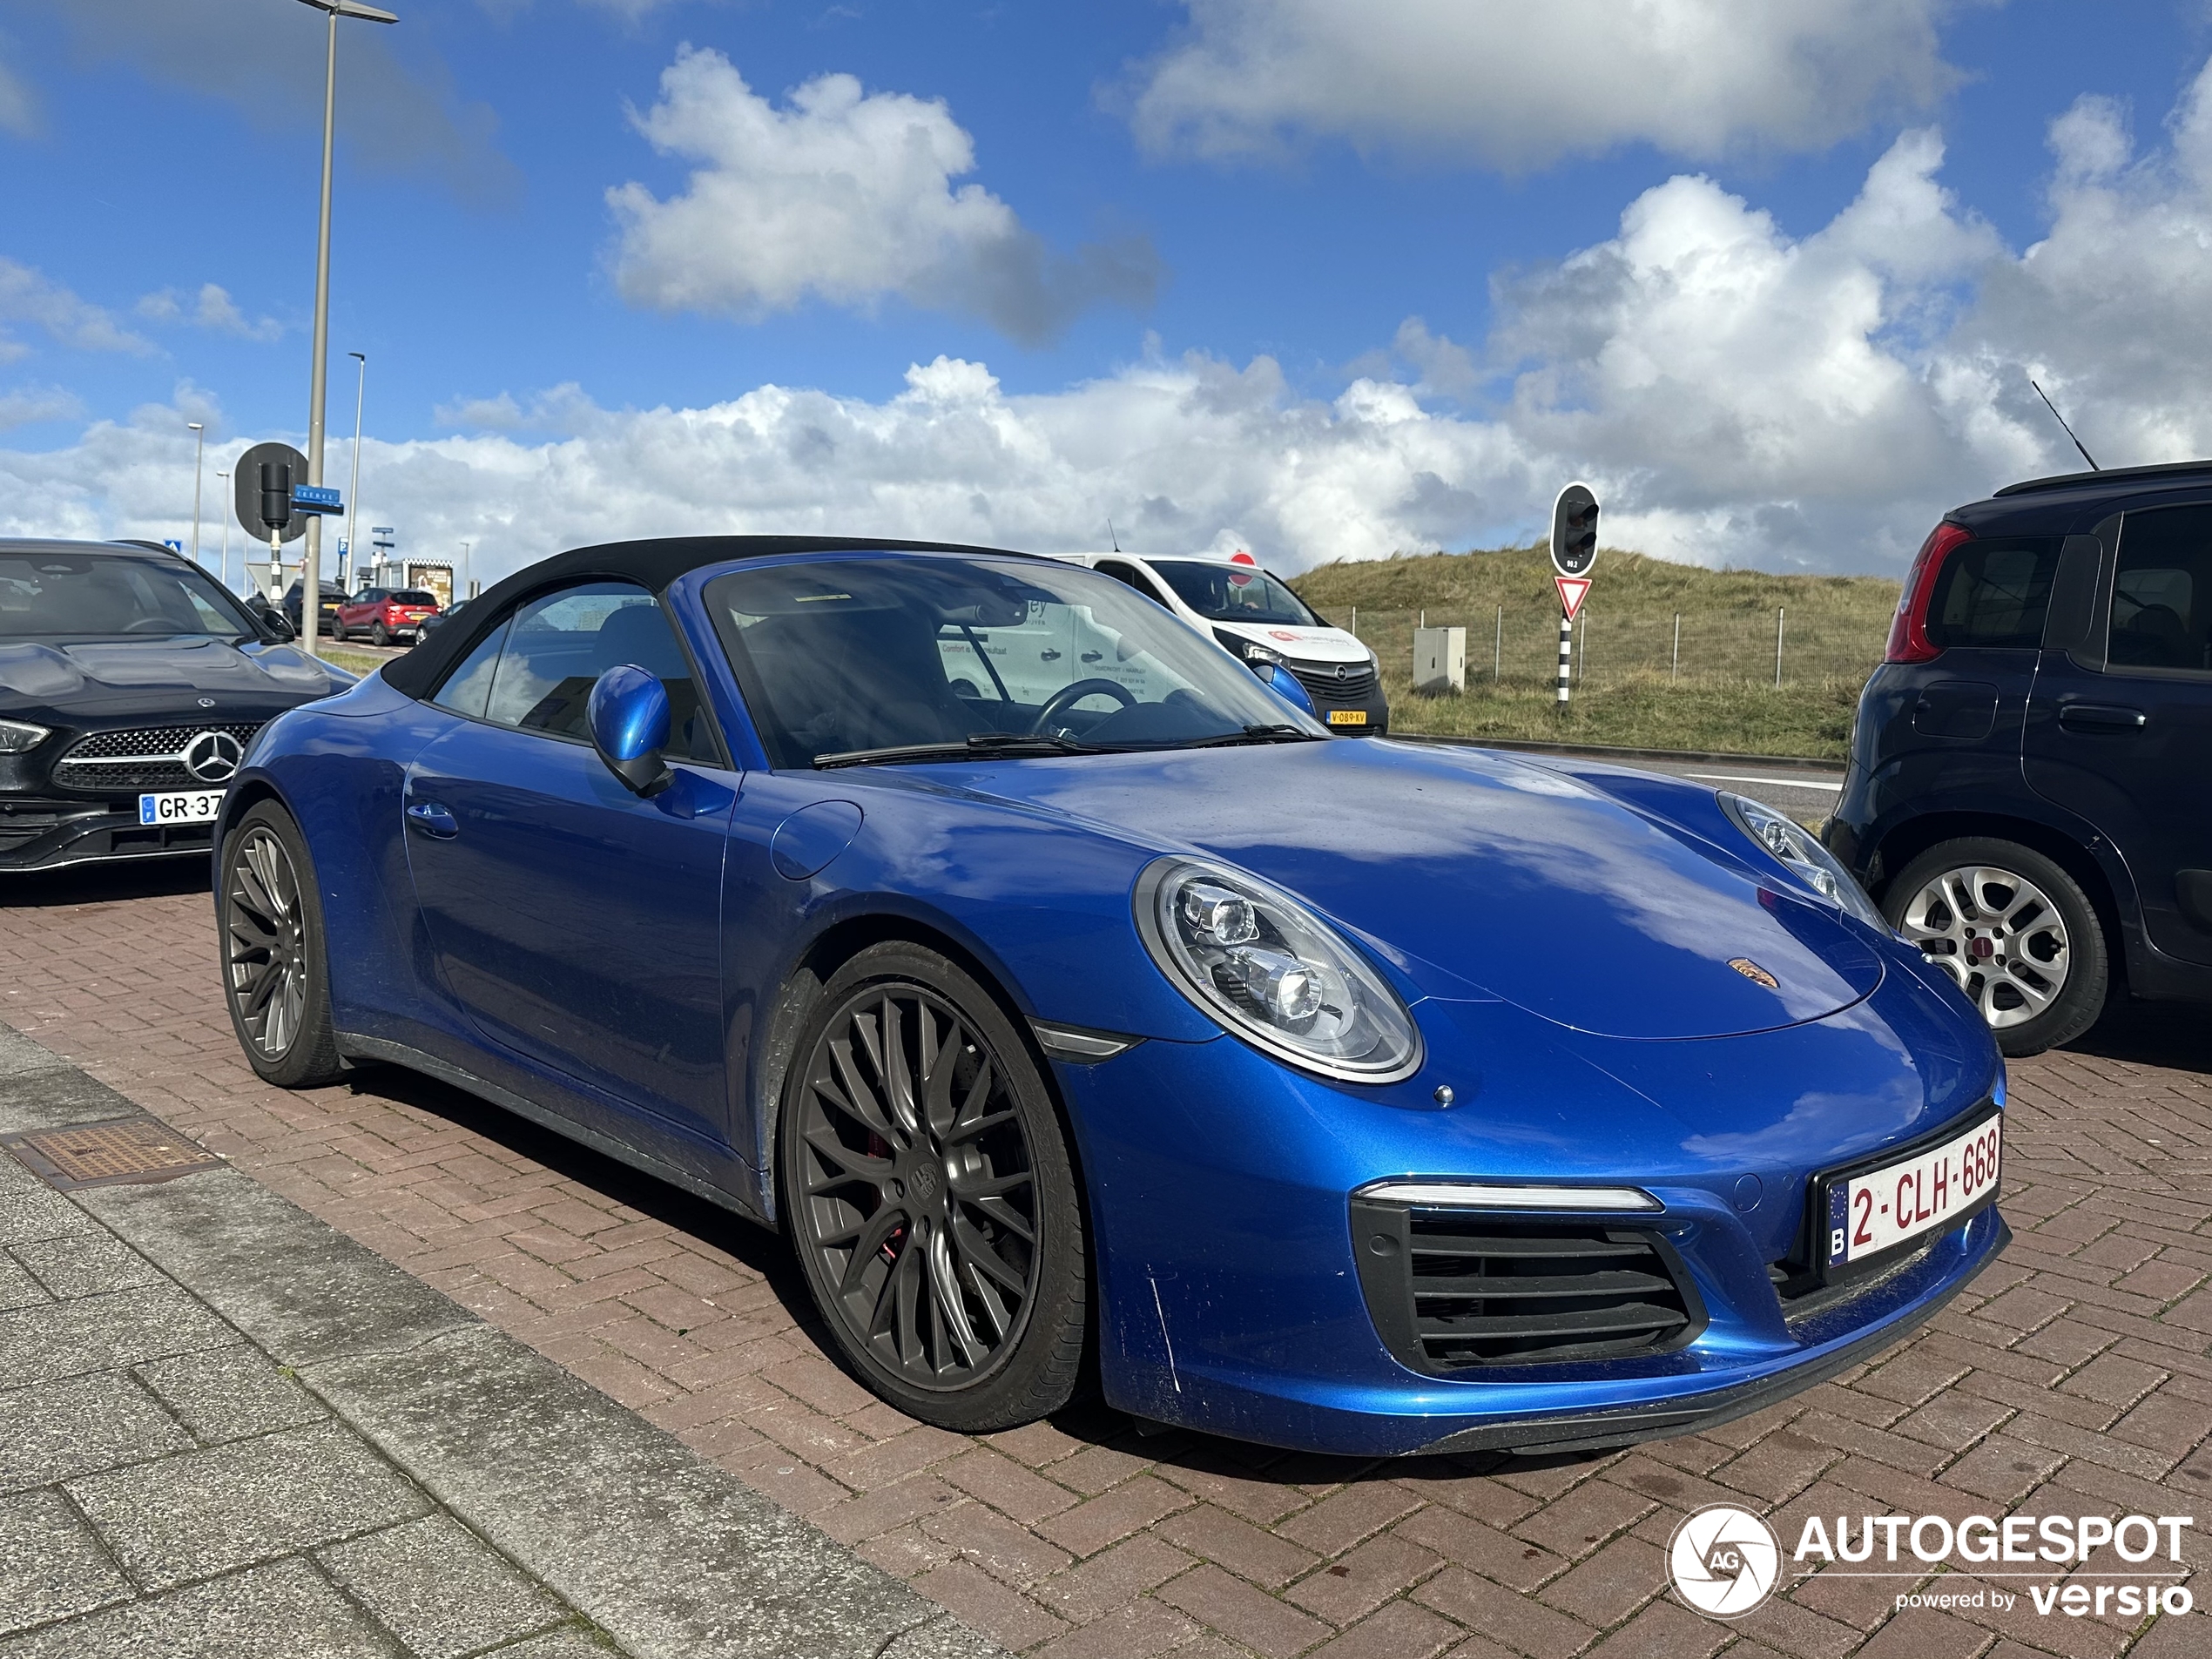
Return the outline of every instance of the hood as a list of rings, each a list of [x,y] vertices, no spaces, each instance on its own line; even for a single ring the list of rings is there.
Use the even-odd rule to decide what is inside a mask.
[[[321,697],[352,683],[353,676],[323,664],[291,645],[248,642],[241,645],[214,638],[162,638],[55,645],[35,643],[0,643],[0,693],[63,711],[113,711],[143,704],[157,710],[167,697],[186,692],[213,696],[225,705],[252,713]]]
[[[1310,627],[1285,624],[1252,624],[1213,620],[1205,624],[1260,644],[1285,657],[1309,662],[1366,664],[1369,659],[1368,647],[1345,631],[1332,627]]]
[[[1871,939],[1831,908],[1731,863],[1686,830],[1669,827],[1572,779],[1498,754],[1376,740],[1018,762],[963,769],[961,782],[976,792],[1070,815],[1163,851],[1197,848],[1275,882],[1370,940],[1425,993],[1444,998],[1497,997],[1569,1029],[1632,1039],[1710,1037],[1771,1029],[1824,1016],[1867,997],[1882,981],[1882,958]],[[1731,963],[1739,959],[1773,979],[1771,988]]]

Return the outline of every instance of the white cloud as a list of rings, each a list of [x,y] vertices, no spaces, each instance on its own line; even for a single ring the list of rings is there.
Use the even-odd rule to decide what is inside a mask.
[[[21,387],[0,392],[0,429],[73,418],[84,413],[82,402],[73,395],[62,388],[51,387]]]
[[[41,127],[37,101],[28,84],[3,60],[0,60],[0,132],[26,138],[35,136]],[[0,37],[0,44],[5,44],[5,37]]]
[[[1327,136],[1467,158],[1514,172],[1641,140],[1672,154],[1705,159],[1737,149],[1817,151],[1885,111],[1923,108],[1955,78],[1942,59],[1934,23],[1956,0],[1185,0],[1191,19],[1184,37],[1141,70],[1130,112],[1140,140],[1152,150],[1222,156],[1271,152],[1295,137]]]
[[[121,327],[108,311],[84,300],[36,269],[0,256],[0,362],[24,356],[30,348],[6,334],[5,324],[30,324],[42,330],[55,343],[76,349],[149,354],[155,348],[145,340]]]
[[[1669,179],[1626,206],[1617,235],[1556,261],[1500,277],[1491,338],[1462,347],[1412,319],[1332,401],[1298,396],[1269,357],[1238,367],[1202,354],[1158,354],[1056,393],[1009,395],[981,364],[944,358],[910,368],[904,390],[881,401],[765,385],[700,409],[605,410],[573,384],[455,404],[441,417],[469,431],[434,440],[365,447],[362,507],[416,553],[474,542],[482,577],[570,545],[649,534],[776,531],[905,535],[1059,550],[1102,545],[1109,515],[1128,546],[1148,551],[1246,545],[1281,569],[1534,535],[1560,483],[1587,475],[1608,505],[1608,540],[1697,563],[1896,572],[1940,512],[2013,479],[2074,469],[2071,448],[2027,386],[2040,377],[2108,466],[2212,455],[2212,68],[2205,71],[2148,153],[2138,154],[2111,106],[2087,99],[2053,125],[2047,234],[2017,252],[1943,190],[1939,136],[1909,131],[1871,167],[1859,196],[1817,233],[1793,238],[1757,206],[1694,174]],[[76,444],[40,455],[0,450],[0,532],[170,534],[190,494],[189,457],[177,444],[180,406],[89,428]]]
[[[134,307],[138,315],[157,322],[185,321],[204,329],[261,341],[272,341],[282,336],[284,325],[270,316],[251,320],[239,310],[226,290],[212,282],[204,284],[196,296],[180,296],[175,289],[165,289],[144,296]]]
[[[698,163],[682,192],[664,200],[636,181],[609,191],[608,200],[620,230],[614,278],[630,302],[665,311],[701,311],[755,320],[814,298],[866,308],[891,295],[925,307],[978,314],[1018,341],[1048,340],[1094,303],[1148,304],[1157,285],[1157,259],[1143,240],[1087,245],[1070,257],[1056,254],[1022,226],[1012,208],[976,183],[954,184],[976,167],[974,143],[942,103],[892,92],[867,93],[852,75],[824,75],[797,88],[781,110],[754,92],[719,52],[684,48],[661,78],[659,101],[633,121],[660,153]]]

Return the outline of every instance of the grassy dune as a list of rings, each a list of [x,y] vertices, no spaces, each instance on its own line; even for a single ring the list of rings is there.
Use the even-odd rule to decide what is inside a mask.
[[[1352,627],[1379,651],[1397,726],[1409,732],[1816,757],[1843,755],[1858,691],[1880,656],[1899,585],[1882,577],[1791,576],[1695,568],[1608,548],[1601,554],[1576,640],[1577,678],[1566,716],[1554,709],[1559,608],[1546,550],[1539,546],[1323,565],[1291,584],[1333,623]],[[1467,628],[1467,685],[1459,696],[1418,697],[1411,686],[1413,630],[1424,614],[1429,625]],[[1776,686],[1777,610],[1781,612],[1782,685]]]

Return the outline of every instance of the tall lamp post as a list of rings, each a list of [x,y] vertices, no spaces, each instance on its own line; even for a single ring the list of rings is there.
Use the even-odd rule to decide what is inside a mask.
[[[327,71],[316,288],[313,334],[313,356],[307,455],[309,484],[320,487],[323,483],[332,194],[334,138],[334,101],[339,19],[342,17],[388,24],[398,21],[395,15],[354,0],[301,0],[327,17]],[[302,565],[302,644],[310,655],[316,654],[320,605],[320,514],[308,516]]]
[[[356,526],[363,408],[365,395],[366,355],[359,351],[347,354],[359,364],[357,384],[356,428],[354,443],[351,481],[347,495],[346,553],[341,563],[339,581],[341,588],[347,585],[348,579],[347,567],[358,560]]]
[[[199,533],[201,519],[201,490],[203,476],[205,435],[204,422],[187,422],[188,429],[196,434],[195,476],[194,502],[191,550],[192,561],[197,565],[199,561]]]
[[[230,516],[226,513],[223,516],[224,531],[222,547],[219,564],[219,580],[227,590],[227,567]],[[222,485],[226,486],[232,475],[227,469],[218,469],[217,475]],[[220,488],[219,492],[226,500],[229,500],[230,493],[227,488]]]

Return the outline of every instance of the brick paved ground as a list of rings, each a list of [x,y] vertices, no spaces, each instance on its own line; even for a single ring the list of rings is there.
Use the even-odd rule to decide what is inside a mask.
[[[1469,1459],[1366,1463],[1288,1455],[1190,1435],[1143,1439],[1103,1408],[975,1439],[921,1426],[875,1400],[824,1357],[802,1290],[773,1238],[441,1087],[397,1073],[363,1074],[357,1086],[290,1095],[260,1086],[239,1057],[218,1000],[209,900],[188,873],[145,870],[53,878],[0,912],[0,1015],[333,1224],[556,1359],[1009,1646],[1069,1658],[1324,1654],[1330,1659],[1665,1655],[1888,1659],[2200,1655],[2212,1650],[2202,1612],[2148,1628],[2055,1615],[1890,1611],[1910,1581],[1807,1576],[1736,1626],[1703,1620],[1662,1594],[1662,1548],[1682,1514],[1709,1501],[1750,1501],[1791,1541],[1806,1514],[2198,1513],[2183,1555],[2196,1568],[2212,1552],[2212,1032],[2201,1014],[2126,1016],[2074,1052],[2016,1065],[2006,1209],[2019,1238],[2006,1257],[1919,1338],[1867,1368],[1716,1433],[1553,1466]]]

